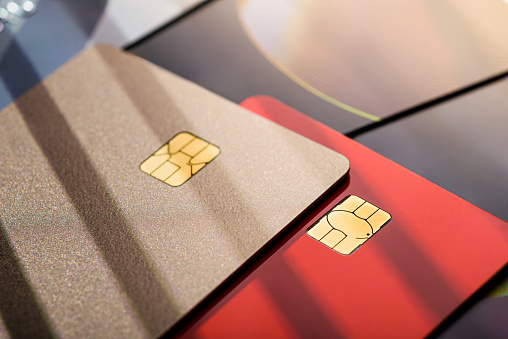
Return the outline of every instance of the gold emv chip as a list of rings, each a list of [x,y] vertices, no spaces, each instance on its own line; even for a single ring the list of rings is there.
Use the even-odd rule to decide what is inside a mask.
[[[216,146],[188,132],[181,132],[171,139],[168,143],[164,145],[140,165],[140,170],[166,183],[171,186],[177,187],[184,183],[220,154],[220,149]]]
[[[371,204],[358,196],[351,195],[344,199],[332,209],[317,222],[307,230],[307,234],[321,243],[344,255],[349,255],[376,233],[383,226],[391,219],[390,214]]]

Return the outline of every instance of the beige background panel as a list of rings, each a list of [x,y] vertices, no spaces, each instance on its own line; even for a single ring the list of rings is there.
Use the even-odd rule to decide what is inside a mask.
[[[504,72],[507,68],[508,52],[508,4],[502,0],[436,0],[414,1],[396,0],[388,2],[332,0],[324,7],[321,2],[310,0],[291,1],[285,0],[251,0],[238,2],[238,14],[247,34],[256,47],[278,68],[301,84],[338,105],[349,105],[358,110],[381,117],[385,117]],[[269,8],[270,16],[265,15]]]

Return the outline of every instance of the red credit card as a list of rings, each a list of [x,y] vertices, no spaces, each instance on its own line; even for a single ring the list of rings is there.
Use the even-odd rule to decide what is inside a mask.
[[[247,275],[217,301],[213,303],[179,333],[185,337],[214,338],[241,337],[383,337],[422,337],[427,335],[493,275],[508,262],[508,224],[335,131],[270,97],[256,96],[243,101],[242,106],[347,156],[351,165],[348,179],[321,211],[311,217]],[[364,236],[351,231],[347,226],[356,223],[369,228],[362,229]]]

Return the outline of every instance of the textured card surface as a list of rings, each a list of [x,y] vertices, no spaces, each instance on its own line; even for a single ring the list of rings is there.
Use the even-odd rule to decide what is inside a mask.
[[[276,234],[290,223],[348,172],[349,162],[344,156],[264,119],[202,88],[136,57],[106,46],[88,49],[62,67],[0,113],[0,157],[3,165],[0,174],[0,244],[6,257],[0,266],[0,277],[6,277],[6,288],[0,289],[0,333],[22,333],[27,337],[39,337],[42,329],[54,336],[70,337],[154,337],[166,330]],[[17,305],[23,305],[23,312],[13,311]]]

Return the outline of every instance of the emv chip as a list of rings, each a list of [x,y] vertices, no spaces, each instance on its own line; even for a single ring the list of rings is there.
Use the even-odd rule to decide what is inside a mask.
[[[181,132],[171,139],[168,143],[164,145],[140,165],[140,169],[144,172],[166,183],[171,186],[177,187],[184,183],[216,157],[220,154],[220,149],[216,146],[188,132]]]
[[[383,226],[391,219],[390,214],[383,210],[356,196],[352,195],[346,198],[338,204],[332,209],[316,223],[307,230],[307,234],[311,237],[341,254],[345,255],[349,255],[376,233]]]

